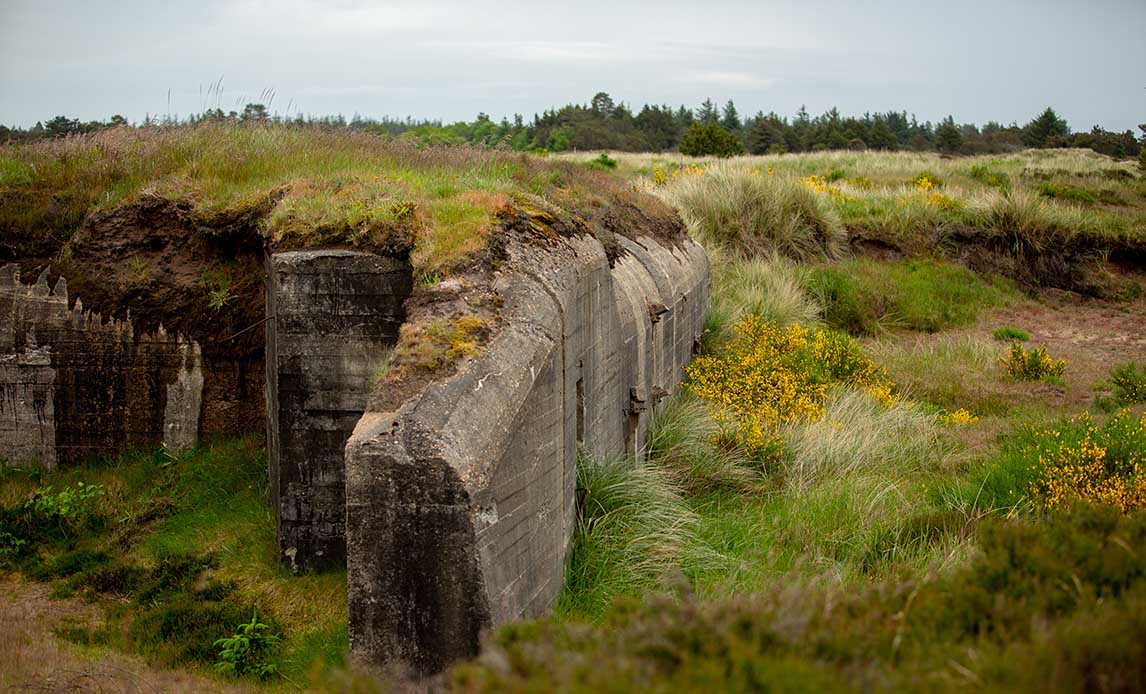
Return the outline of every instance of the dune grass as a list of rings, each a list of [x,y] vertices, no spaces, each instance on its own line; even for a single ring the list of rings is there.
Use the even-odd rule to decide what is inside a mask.
[[[776,240],[791,240],[812,208],[835,229],[835,219],[847,229],[847,236],[881,240],[909,253],[931,252],[951,238],[981,241],[1015,253],[1028,255],[1054,249],[1092,255],[1120,249],[1146,247],[1146,198],[1142,194],[1142,179],[1132,162],[1117,161],[1085,149],[1030,150],[1004,156],[946,157],[933,153],[893,152],[836,152],[737,157],[727,160],[616,153],[619,175],[635,179],[639,185],[656,190],[656,171],[682,173],[659,186],[659,194],[680,207],[696,207],[696,211],[681,210],[701,239],[713,235],[713,221],[723,221],[732,231],[721,232],[722,241],[738,240],[744,246],[776,245]],[[744,218],[767,220],[759,239],[740,240],[753,226],[740,220]],[[1083,190],[1086,196],[1046,196],[1044,190]],[[742,206],[726,212],[727,201],[742,201]],[[587,153],[565,156],[577,162],[593,155]],[[695,200],[700,190],[710,190],[710,199]],[[766,192],[766,201],[754,199]],[[801,188],[812,197],[798,195]],[[794,247],[807,248],[804,241]]]
[[[571,212],[585,213],[623,198],[627,203],[642,202],[621,180],[581,166],[473,146],[423,147],[403,139],[392,139],[361,132],[298,127],[284,124],[207,123],[176,128],[113,128],[88,135],[0,146],[0,257],[50,257],[58,252],[88,216],[148,196],[192,201],[197,223],[208,229],[253,223],[275,246],[294,247],[328,243],[395,249],[413,243],[413,261],[418,272],[446,271],[481,248],[498,211],[514,196],[540,196]]]
[[[798,259],[838,255],[845,237],[844,230],[834,210],[806,186],[787,176],[747,175],[743,169],[713,163],[704,172],[685,176],[654,190],[677,209],[695,237],[706,246],[719,247],[746,254],[776,253]]]

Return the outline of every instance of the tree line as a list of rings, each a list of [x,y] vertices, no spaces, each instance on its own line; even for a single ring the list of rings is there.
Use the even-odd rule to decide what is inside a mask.
[[[652,152],[678,151],[691,155],[759,154],[835,150],[932,151],[954,154],[1004,153],[1025,148],[1083,147],[1117,158],[1139,157],[1146,148],[1146,124],[1139,126],[1143,134],[1137,138],[1132,131],[1112,132],[1095,125],[1091,130],[1073,132],[1064,119],[1049,107],[1022,126],[991,121],[982,126],[957,122],[950,116],[934,124],[899,110],[843,117],[835,107],[814,117],[802,106],[792,118],[769,112],[742,117],[731,99],[720,108],[710,97],[696,108],[644,104],[638,111],[600,91],[587,104],[570,104],[535,115],[528,122],[521,114],[495,121],[482,112],[474,120],[446,124],[438,120],[320,116],[283,116],[270,113],[264,104],[248,103],[241,112],[210,109],[182,120],[168,117],[131,124],[122,116],[113,116],[107,121],[82,122],[61,115],[25,129],[0,126],[0,141],[25,141],[89,132],[110,127],[146,127],[191,124],[205,121],[288,122],[311,127],[361,130],[389,136],[413,138],[424,143],[473,143],[520,151],[610,150]]]

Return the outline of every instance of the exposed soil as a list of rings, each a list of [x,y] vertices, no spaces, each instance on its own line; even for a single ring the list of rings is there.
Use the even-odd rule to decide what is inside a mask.
[[[96,625],[102,620],[102,611],[98,606],[75,599],[55,600],[49,597],[49,585],[0,577],[0,691],[57,692],[114,692],[131,693],[180,692],[254,692],[255,688],[181,670],[166,670],[149,666],[140,659],[104,649],[88,649],[72,645],[55,636],[53,629],[69,625]]]
[[[1063,378],[1068,388],[1060,395],[1062,405],[1069,411],[1079,410],[1093,404],[1097,383],[1108,378],[1112,368],[1129,361],[1146,362],[1146,297],[1124,303],[1102,301],[1059,290],[1044,290],[1036,301],[1030,301],[994,310],[978,323],[973,332],[988,339],[997,327],[1008,325],[1030,332],[1028,347],[1046,344],[1051,358],[1067,360],[1067,367]]]

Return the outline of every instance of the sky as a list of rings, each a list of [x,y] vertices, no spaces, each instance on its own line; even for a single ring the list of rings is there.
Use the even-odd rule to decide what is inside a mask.
[[[1146,0],[907,2],[808,0],[643,0],[376,2],[361,0],[147,0],[0,0],[0,124],[27,126],[57,115],[102,121],[117,113],[139,122],[146,114],[183,116],[216,107],[239,111],[248,101],[270,101],[271,112],[472,120],[479,111],[495,117],[532,114],[571,102],[586,103],[600,90],[638,109],[642,103],[696,106],[708,96],[720,104],[732,98],[742,116],[764,110],[792,116],[802,104],[814,115],[836,106],[846,115],[899,109],[933,122],[952,114],[958,122],[1025,122],[1050,105],[1078,131],[1097,124],[1112,130],[1134,129],[1146,119]]]

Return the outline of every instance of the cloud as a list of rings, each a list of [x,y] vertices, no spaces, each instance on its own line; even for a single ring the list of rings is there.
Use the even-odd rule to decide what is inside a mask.
[[[729,88],[767,88],[772,86],[776,83],[776,79],[760,77],[747,72],[723,70],[688,70],[682,77],[683,81]]]

